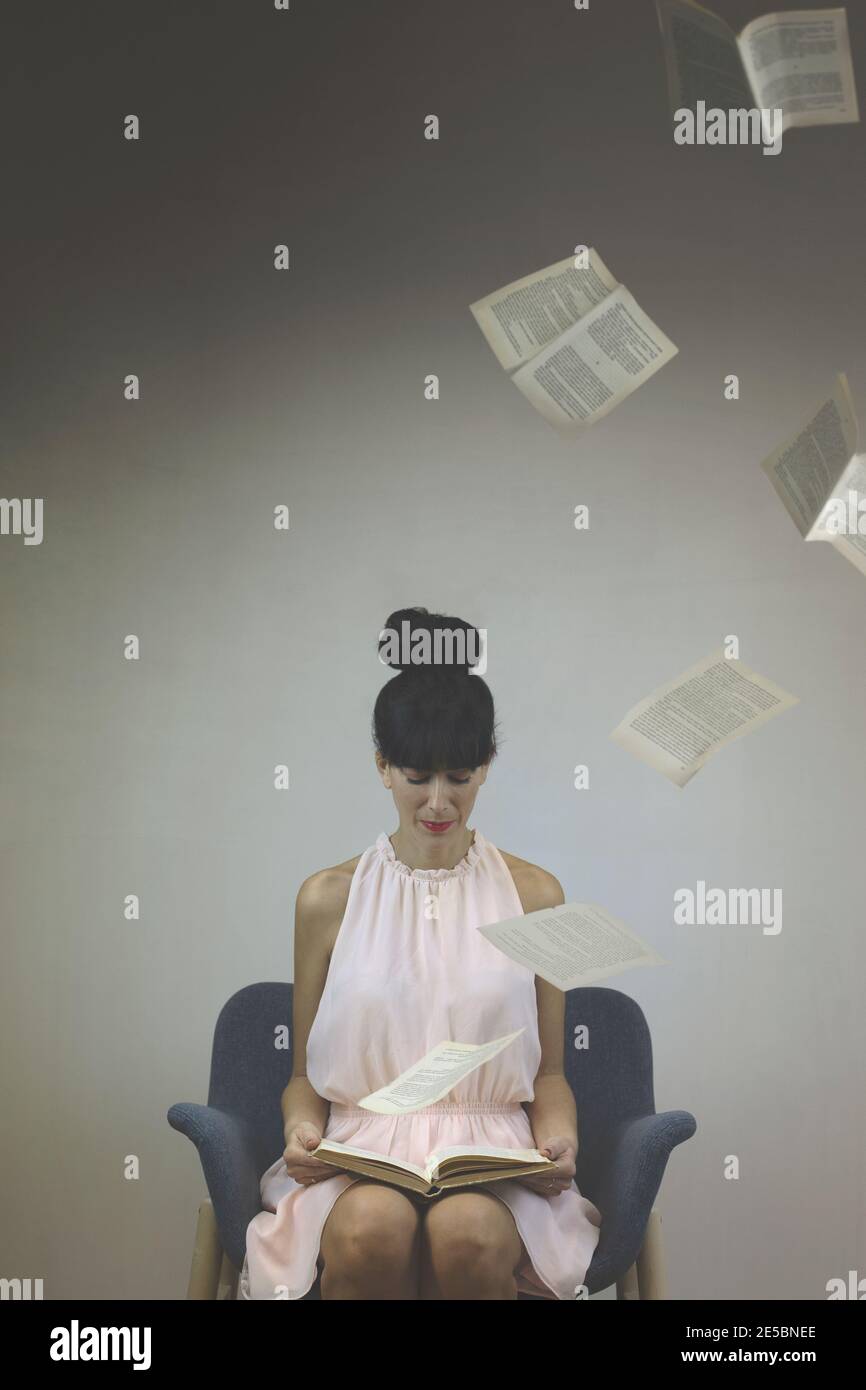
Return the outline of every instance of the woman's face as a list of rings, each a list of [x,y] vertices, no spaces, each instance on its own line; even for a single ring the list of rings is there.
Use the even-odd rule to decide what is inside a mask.
[[[438,840],[460,842],[480,788],[486,779],[489,763],[474,769],[457,769],[435,772],[423,769],[399,768],[386,762],[377,753],[376,763],[385,786],[391,790],[399,815],[401,829],[410,833],[420,843]]]

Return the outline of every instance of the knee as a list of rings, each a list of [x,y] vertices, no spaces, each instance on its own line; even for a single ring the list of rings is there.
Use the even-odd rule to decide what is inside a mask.
[[[412,1209],[406,1210],[383,1203],[373,1202],[367,1203],[357,1202],[335,1233],[330,1243],[330,1255],[346,1273],[384,1271],[406,1263],[411,1259],[419,1220]]]
[[[479,1215],[453,1221],[430,1223],[425,1233],[436,1268],[443,1276],[455,1272],[481,1282],[500,1278],[503,1271],[513,1263],[513,1243],[506,1239],[503,1232]]]

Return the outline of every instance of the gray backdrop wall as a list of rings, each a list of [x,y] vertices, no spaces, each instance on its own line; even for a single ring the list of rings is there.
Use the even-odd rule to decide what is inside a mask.
[[[18,137],[6,208],[7,354],[2,495],[44,497],[44,543],[1,537],[3,1011],[3,1274],[45,1278],[45,1297],[182,1298],[202,1180],[195,1152],[164,1120],[172,1101],[205,1098],[212,1026],[224,999],[250,981],[291,978],[293,898],[306,875],[358,853],[397,822],[373,766],[368,720],[385,672],[374,655],[377,631],[393,607],[419,603],[484,625],[504,743],[471,822],[497,844],[554,872],[569,898],[604,903],[671,962],[612,982],[637,997],[653,1030],[658,1108],[685,1107],[698,1116],[698,1135],[673,1156],[660,1197],[672,1297],[824,1299],[827,1279],[865,1268],[862,775],[865,579],[827,545],[804,545],[758,465],[799,424],[841,368],[865,417],[862,125],[787,133],[782,152],[674,146],[653,6],[600,0],[580,14],[564,3],[294,4],[288,15],[233,3],[113,4],[21,16],[5,85]],[[507,381],[467,310],[471,300],[591,243],[681,351],[609,418],[565,444]],[[801,698],[798,707],[721,753],[682,791],[610,743],[608,733],[637,700],[713,650],[737,633],[743,660]],[[784,928],[673,926],[673,892],[696,883],[783,888]],[[848,6],[862,102],[866,97],[866,11]],[[761,7],[716,4],[737,25]],[[273,270],[275,243],[291,246],[291,270]],[[273,790],[274,764],[290,765],[290,791]],[[128,372],[141,375],[141,401],[122,398]],[[591,789],[573,790],[574,764],[590,765]],[[141,116],[141,140],[121,138],[127,113]],[[141,921],[123,919],[126,894],[140,894]],[[441,139],[422,139],[426,114],[440,115]],[[441,376],[441,400],[424,400],[426,374]],[[588,533],[572,527],[578,502],[592,509]],[[740,401],[722,398],[729,372],[740,375]],[[122,657],[128,633],[141,637],[141,660]],[[290,506],[289,533],[271,524],[278,503]],[[125,1155],[140,1156],[141,1179],[124,1179]],[[739,1156],[740,1180],[725,1179],[726,1156]]]

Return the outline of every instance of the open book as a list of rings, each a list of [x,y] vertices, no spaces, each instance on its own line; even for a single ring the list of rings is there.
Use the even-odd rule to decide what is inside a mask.
[[[858,427],[845,375],[840,373],[830,396],[819,405],[794,437],[774,452],[761,465],[805,540],[826,540],[862,572],[866,572],[866,457],[857,453]]]
[[[725,110],[745,108],[783,111],[782,128],[848,123],[860,121],[845,8],[803,9],[765,15],[748,23],[738,36],[719,16],[689,0],[656,0],[663,42],[672,111],[697,108],[697,101]]]
[[[514,282],[470,305],[471,312],[501,365],[512,374],[511,381],[555,428],[569,433],[600,420],[672,358],[679,351],[641,309],[626,288],[618,283],[594,249],[580,247],[577,254]]]
[[[547,1159],[536,1149],[510,1149],[491,1146],[470,1146],[447,1147],[431,1152],[424,1167],[381,1154],[324,1138],[311,1154],[323,1162],[409,1190],[426,1197],[433,1197],[446,1190],[541,1173],[557,1166],[552,1160]]]

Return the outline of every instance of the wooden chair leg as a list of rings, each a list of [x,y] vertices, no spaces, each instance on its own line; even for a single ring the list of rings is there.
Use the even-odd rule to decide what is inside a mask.
[[[223,1254],[211,1198],[202,1201],[199,1207],[194,1247],[186,1298],[190,1300],[213,1300],[217,1298],[221,1272]]]
[[[239,1272],[225,1252],[222,1256],[218,1285],[216,1296],[217,1300],[236,1300],[238,1284]]]
[[[638,1284],[637,1264],[632,1264],[616,1282],[616,1295],[618,1301],[639,1300],[640,1296]]]
[[[659,1212],[653,1207],[648,1221],[643,1243],[636,1264],[640,1300],[666,1300],[668,1295],[661,1230],[661,1217]]]

